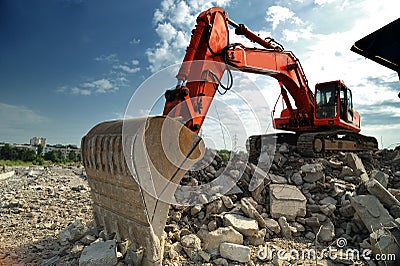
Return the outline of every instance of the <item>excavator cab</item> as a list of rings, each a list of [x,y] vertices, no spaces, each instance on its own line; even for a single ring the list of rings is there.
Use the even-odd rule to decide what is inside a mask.
[[[352,92],[342,81],[338,80],[338,81],[325,82],[316,84],[315,97],[315,125],[320,126],[325,126],[331,128],[337,128],[348,129],[356,131],[360,131],[360,117],[358,112],[353,109]]]

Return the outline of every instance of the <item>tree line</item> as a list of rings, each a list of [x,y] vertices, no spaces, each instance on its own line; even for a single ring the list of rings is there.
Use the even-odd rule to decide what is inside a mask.
[[[8,144],[3,145],[5,146],[0,147],[0,160],[21,161],[27,162],[31,162],[34,164],[42,164],[46,161],[50,161],[54,163],[62,163],[77,162],[81,161],[80,154],[72,150],[66,155],[60,150],[54,149],[51,151],[47,152],[42,155],[43,151],[43,147],[40,144],[36,146],[36,151],[28,148],[22,147],[15,147]]]

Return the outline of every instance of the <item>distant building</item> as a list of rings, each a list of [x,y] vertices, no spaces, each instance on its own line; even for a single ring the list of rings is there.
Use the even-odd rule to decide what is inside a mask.
[[[69,154],[73,151],[77,156],[81,156],[81,150],[75,145],[68,145],[66,146],[61,144],[57,144],[55,145],[50,145],[46,146],[43,150],[43,155],[46,153],[54,151],[54,150],[59,152],[61,153],[63,157],[68,158]]]
[[[44,149],[46,146],[46,138],[40,137],[34,137],[30,139],[30,145],[33,146],[41,145]]]

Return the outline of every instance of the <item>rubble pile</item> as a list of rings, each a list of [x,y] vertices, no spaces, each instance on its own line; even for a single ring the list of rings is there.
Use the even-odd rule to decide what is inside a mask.
[[[15,172],[0,181],[0,265],[50,265],[57,262],[68,264],[79,258],[82,245],[74,245],[75,241],[79,239],[84,243],[88,244],[95,240],[95,237],[85,238],[85,234],[95,234],[87,228],[93,229],[91,200],[89,187],[82,166],[70,165],[45,167],[41,166],[19,167],[7,167],[6,173]]]
[[[394,259],[400,260],[400,149],[355,153],[338,153],[319,158],[303,158],[296,151],[295,147],[283,144],[278,145],[271,164],[262,164],[258,166],[248,162],[245,154],[232,154],[229,162],[215,152],[208,152],[204,167],[186,174],[181,184],[194,187],[202,187],[223,174],[236,182],[227,188],[220,182],[211,187],[212,192],[194,189],[186,200],[187,205],[172,205],[164,231],[164,265],[397,265]],[[97,229],[92,222],[90,194],[83,168],[57,166],[44,169],[13,168],[15,175],[0,182],[1,201],[0,206],[0,264],[69,265],[140,265],[143,249],[132,250],[129,240],[119,241],[116,236]],[[317,257],[301,256],[301,250],[314,251]],[[374,260],[377,254],[381,255],[381,260]],[[192,205],[194,201],[202,204]],[[366,260],[366,255],[373,260]]]
[[[165,265],[193,265],[197,264],[208,265],[264,265],[270,262],[274,265],[303,265],[308,262],[315,266],[315,260],[302,260],[295,256],[290,257],[289,251],[294,248],[298,251],[311,248],[321,255],[321,265],[367,264],[361,252],[366,251],[367,258],[374,258],[374,254],[394,254],[400,262],[400,234],[398,228],[400,224],[399,200],[400,196],[400,149],[358,153],[345,153],[341,152],[321,158],[304,158],[297,154],[295,147],[284,144],[278,146],[271,165],[263,169],[263,165],[256,166],[247,162],[244,155],[234,155],[228,165],[215,153],[213,160],[207,167],[195,172],[188,172],[182,183],[188,185],[201,185],[224,173],[236,180],[237,170],[246,164],[245,169],[237,183],[241,193],[235,187],[229,192],[214,199],[205,194],[196,196],[210,199],[208,204],[184,207],[172,205],[166,228]],[[181,239],[187,235],[196,236],[201,240],[197,254],[187,250]],[[261,257],[259,252],[266,246],[286,250],[286,257],[273,254],[269,257]],[[317,252],[332,246],[338,251],[355,250],[359,251],[359,257],[339,253],[331,256]],[[386,259],[383,265],[390,265],[391,261]],[[379,264],[368,260],[369,265]],[[254,188],[254,178],[259,185]]]

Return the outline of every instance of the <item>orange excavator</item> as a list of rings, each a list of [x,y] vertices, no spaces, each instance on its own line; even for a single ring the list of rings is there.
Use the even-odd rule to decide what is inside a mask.
[[[172,117],[182,117],[187,127],[196,133],[200,130],[215,94],[221,84],[221,80],[224,73],[233,70],[271,76],[279,82],[282,97],[286,107],[278,118],[274,118],[273,123],[274,129],[294,132],[297,134],[276,134],[275,136],[279,142],[288,142],[292,144],[297,144],[298,151],[302,154],[308,156],[329,151],[357,151],[377,148],[377,142],[375,138],[357,134],[360,130],[360,114],[353,109],[352,92],[341,80],[318,83],[315,88],[315,95],[309,88],[307,79],[299,61],[293,53],[284,49],[281,45],[272,39],[263,39],[249,30],[242,24],[238,24],[229,19],[226,11],[220,8],[212,8],[198,15],[197,23],[181,67],[177,75],[178,83],[175,89],[166,92],[166,102],[163,114]],[[243,35],[251,41],[259,44],[263,48],[249,48],[237,43],[229,44],[228,24],[234,27],[236,35]],[[249,137],[250,157],[255,160],[261,149],[263,140],[271,136],[253,136]],[[203,62],[192,68],[192,62],[200,60]],[[291,104],[288,94],[293,98],[295,106]]]
[[[119,241],[128,241],[138,265],[162,265],[163,235],[170,204],[186,204],[177,200],[176,193],[183,189],[179,184],[187,170],[204,156],[205,150],[204,144],[198,135],[216,92],[223,88],[222,94],[231,88],[232,83],[224,86],[221,81],[225,72],[232,79],[231,71],[234,70],[265,75],[275,78],[279,83],[282,98],[286,105],[279,117],[274,119],[274,125],[276,129],[292,132],[284,134],[250,136],[248,143],[250,160],[256,163],[265,142],[271,139],[288,142],[296,145],[299,152],[307,156],[333,151],[353,151],[377,149],[377,139],[359,134],[360,128],[360,114],[353,109],[352,92],[342,81],[331,81],[317,84],[314,93],[309,89],[307,79],[299,61],[292,52],[286,50],[272,38],[262,39],[244,26],[229,19],[226,10],[216,7],[200,13],[182,64],[177,75],[178,83],[174,89],[166,91],[163,116],[150,117],[103,122],[92,128],[82,139],[82,156],[91,189],[95,223],[106,235],[113,236]],[[249,48],[237,43],[229,43],[229,25],[235,28],[235,32],[258,44],[262,48]],[[201,197],[195,192],[201,188],[197,188],[189,192],[186,197]],[[220,187],[229,186],[226,179],[219,183]],[[208,191],[215,191],[214,187],[209,187]],[[293,98],[293,105],[289,95]]]

